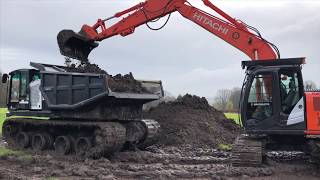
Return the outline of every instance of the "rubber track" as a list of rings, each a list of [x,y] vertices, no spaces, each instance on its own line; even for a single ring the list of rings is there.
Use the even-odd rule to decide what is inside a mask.
[[[120,151],[122,147],[126,140],[126,129],[120,123],[116,122],[84,122],[68,121],[50,120],[46,120],[24,119],[21,118],[17,119],[9,119],[5,120],[3,127],[10,124],[13,128],[18,127],[19,123],[20,127],[28,125],[39,126],[46,126],[48,129],[51,126],[60,126],[74,128],[90,128],[94,129],[94,133],[92,135],[95,142],[95,145],[90,152],[87,152],[86,155],[96,158],[100,158],[102,156],[107,156],[117,151]],[[5,140],[9,140],[8,134],[4,133]]]
[[[108,122],[106,123],[97,123],[99,128],[98,127],[95,131],[95,139],[96,145],[93,150],[93,152],[89,152],[87,156],[91,156],[95,158],[99,158],[102,156],[108,156],[115,152],[120,151],[122,148],[126,140],[126,129],[120,123],[112,122]]]
[[[160,124],[156,121],[151,119],[142,119],[144,120],[140,120],[143,122],[147,129],[147,133],[145,138],[143,142],[139,144],[139,148],[140,147],[144,148],[156,143],[156,142],[158,139],[159,132],[160,128]]]
[[[310,151],[311,151],[310,153],[312,158],[316,163],[320,165],[320,140],[318,139],[316,140],[315,140],[311,143],[313,144],[309,144],[310,149],[311,147]]]
[[[241,135],[239,136],[238,136],[234,144],[232,149],[232,153],[231,162],[233,166],[241,166],[254,167],[258,167],[262,165],[263,153],[263,145],[262,141],[255,139],[249,137],[245,135]]]

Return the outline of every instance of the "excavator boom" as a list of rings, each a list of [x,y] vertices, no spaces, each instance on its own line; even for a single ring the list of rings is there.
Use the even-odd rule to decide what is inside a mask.
[[[280,56],[276,47],[261,37],[260,33],[255,28],[248,26],[244,23],[233,18],[214,5],[208,0],[202,0],[206,6],[207,6],[223,17],[225,20],[212,15],[193,6],[187,0],[147,0],[121,12],[116,13],[114,16],[104,19],[100,19],[92,26],[84,25],[79,33],[76,33],[71,30],[64,30],[60,31],[57,37],[59,47],[62,55],[83,61],[87,61],[91,51],[98,46],[97,40],[98,42],[116,35],[126,36],[133,33],[136,27],[156,20],[164,16],[169,15],[168,20],[172,12],[179,12],[184,17],[195,23],[243,52],[253,60],[276,59]],[[106,21],[115,18],[119,18],[126,15],[126,16],[116,23],[107,28]]]

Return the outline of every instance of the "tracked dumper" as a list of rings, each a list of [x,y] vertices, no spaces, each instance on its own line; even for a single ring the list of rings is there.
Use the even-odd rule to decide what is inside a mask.
[[[63,66],[50,65],[37,63],[29,63],[36,69],[22,69],[11,72],[9,76],[3,76],[3,82],[10,78],[8,97],[8,109],[7,118],[3,125],[3,136],[10,146],[21,148],[31,148],[36,151],[40,151],[53,149],[58,154],[65,155],[74,153],[75,154],[89,156],[94,158],[98,158],[102,156],[107,156],[115,152],[128,148],[144,147],[153,143],[156,139],[160,126],[156,121],[149,119],[142,119],[142,108],[143,104],[163,97],[163,91],[161,81],[140,81],[133,79],[114,80],[112,76],[104,74],[75,73],[67,72],[67,68]],[[125,86],[133,82],[140,87],[138,89],[122,88],[120,92],[114,91],[120,88],[112,87],[121,84]]]

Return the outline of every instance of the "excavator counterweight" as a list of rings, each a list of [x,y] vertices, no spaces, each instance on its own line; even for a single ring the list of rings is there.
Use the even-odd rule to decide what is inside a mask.
[[[74,31],[70,30],[63,30],[58,33],[57,38],[58,43],[60,51],[61,54],[68,57],[76,59],[82,61],[88,61],[88,56],[92,50],[98,46],[98,43],[94,42],[94,41],[89,39],[85,34],[80,31],[79,33],[75,33]]]

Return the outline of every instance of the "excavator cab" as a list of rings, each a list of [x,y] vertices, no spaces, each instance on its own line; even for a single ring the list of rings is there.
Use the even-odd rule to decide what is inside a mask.
[[[269,60],[257,61],[244,61],[242,64],[244,69],[246,67],[247,73],[244,85],[243,85],[241,101],[241,116],[243,125],[249,134],[290,134],[294,134],[296,135],[303,134],[306,128],[305,113],[305,101],[303,83],[301,71],[301,66],[304,62],[304,58],[296,58],[292,59]]]
[[[88,56],[92,50],[98,46],[98,43],[97,43],[92,40],[91,40],[81,31],[78,33],[73,32],[75,31],[69,30],[63,30],[58,33],[57,38],[58,44],[60,51],[61,54],[70,58],[76,59],[82,61],[88,61]]]

